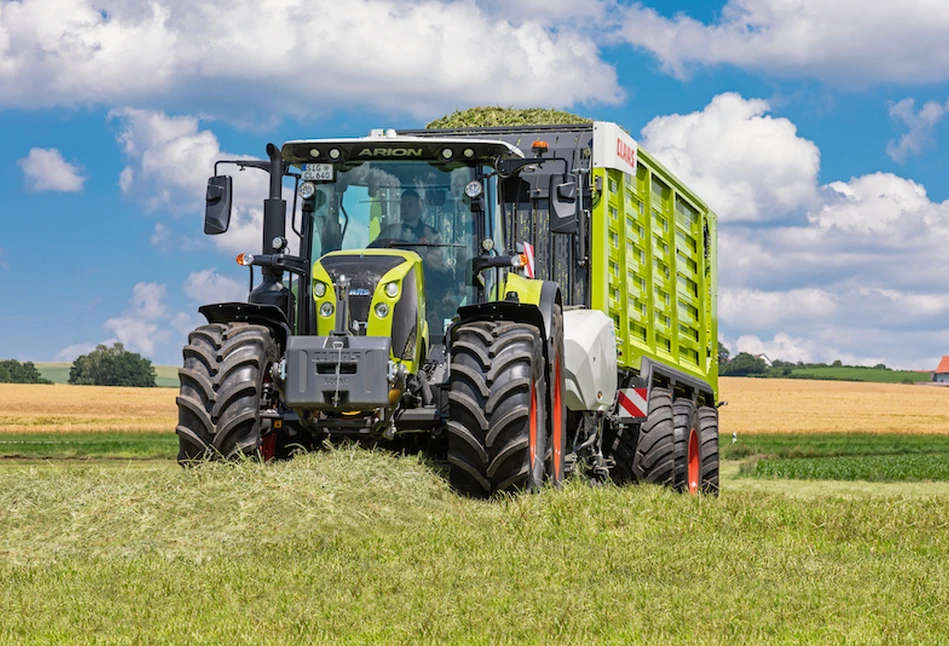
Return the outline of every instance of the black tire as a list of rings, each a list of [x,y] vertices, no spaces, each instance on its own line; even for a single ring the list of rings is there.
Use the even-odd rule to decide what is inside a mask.
[[[543,344],[538,329],[531,325],[507,322],[479,321],[460,325],[456,329],[451,349],[448,437],[449,482],[460,492],[474,496],[483,496],[502,491],[537,491],[542,485],[545,472],[546,438],[546,395]]]
[[[674,401],[674,447],[675,469],[673,481],[673,487],[678,491],[690,491],[688,478],[689,450],[689,445],[691,433],[699,433],[699,420],[698,411],[695,404],[691,399],[679,398]]]
[[[675,430],[672,395],[665,388],[653,387],[650,394],[648,415],[641,427],[635,452],[632,463],[632,471],[637,481],[673,487],[675,482],[676,467],[675,458]]]
[[[719,492],[719,441],[718,410],[713,407],[703,406],[698,409],[698,421],[700,456],[700,489],[702,493],[717,496]]]
[[[184,367],[179,370],[180,390],[178,398],[179,421],[176,431],[179,437],[178,463],[186,464],[196,461],[215,458],[234,459],[242,456],[256,456],[260,445],[262,425],[260,417],[261,397],[267,370],[278,358],[278,350],[271,331],[266,327],[241,323],[200,325],[189,336],[189,341],[183,350]]]
[[[547,378],[547,382],[550,386],[548,393],[549,424],[546,463],[547,480],[554,486],[561,486],[564,478],[567,437],[567,413],[565,395],[564,346],[562,308],[556,304],[553,309],[548,351],[549,362]]]

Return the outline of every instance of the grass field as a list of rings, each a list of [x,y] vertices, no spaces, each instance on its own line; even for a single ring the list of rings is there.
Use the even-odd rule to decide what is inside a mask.
[[[949,631],[949,496],[808,498],[725,489],[719,499],[693,499],[651,487],[592,488],[575,481],[563,491],[488,502],[467,500],[452,494],[439,470],[422,459],[343,448],[277,465],[216,465],[184,471],[167,462],[105,465],[64,463],[0,465],[0,641],[4,643],[563,643],[938,643]]]
[[[830,366],[823,368],[804,368],[792,370],[792,374],[796,378],[875,382],[884,383],[900,383],[907,379],[915,382],[929,382],[932,378],[931,373],[925,372],[876,369],[871,367],[837,367]]]
[[[65,362],[40,362],[35,365],[43,377],[57,384],[67,384],[68,382],[70,369],[72,364]],[[178,372],[178,367],[172,366],[154,366],[156,371],[156,385],[159,387],[179,387]]]
[[[943,643],[949,627],[949,486],[932,455],[949,455],[949,391],[925,387],[788,380],[723,379],[722,492],[719,498],[690,498],[652,487],[591,487],[576,478],[563,491],[489,501],[461,499],[448,487],[443,464],[420,456],[402,456],[344,446],[273,465],[208,465],[184,471],[175,464],[175,390],[0,385],[0,457],[0,483],[0,643],[237,643],[564,643]],[[886,482],[867,482],[867,465],[881,472],[910,465],[916,482],[885,472]]]

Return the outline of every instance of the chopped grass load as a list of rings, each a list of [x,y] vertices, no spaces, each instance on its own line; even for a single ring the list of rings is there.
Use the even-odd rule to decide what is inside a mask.
[[[434,120],[426,125],[426,129],[476,127],[509,126],[556,124],[580,124],[591,123],[593,120],[560,110],[532,108],[524,109],[483,106],[454,112],[439,119]]]

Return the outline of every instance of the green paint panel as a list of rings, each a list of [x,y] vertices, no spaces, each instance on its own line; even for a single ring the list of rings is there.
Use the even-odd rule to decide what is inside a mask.
[[[717,306],[716,217],[707,206],[646,152],[640,149],[636,176],[611,169],[593,169],[594,182],[601,182],[602,190],[592,212],[592,307],[601,310],[613,319],[617,333],[619,366],[639,370],[643,356],[668,365],[709,383],[717,393]]]

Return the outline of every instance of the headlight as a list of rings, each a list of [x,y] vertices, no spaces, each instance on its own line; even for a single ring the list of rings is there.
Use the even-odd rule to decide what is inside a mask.
[[[316,185],[312,182],[307,181],[300,184],[298,191],[299,196],[305,200],[312,198],[315,194],[316,190]]]
[[[385,287],[385,294],[391,298],[395,298],[399,292],[399,286],[397,282],[393,281],[388,283]]]
[[[389,311],[389,306],[385,303],[378,303],[375,308],[376,315],[380,318],[384,318],[388,315]]]
[[[320,309],[320,314],[324,317],[328,317],[333,314],[334,308],[332,303],[327,302],[323,303]]]
[[[314,294],[317,298],[321,298],[326,295],[327,288],[326,284],[320,281],[316,281],[313,288]]]
[[[471,199],[475,199],[481,196],[483,189],[481,182],[476,180],[473,180],[466,185],[465,190],[465,194]]]

